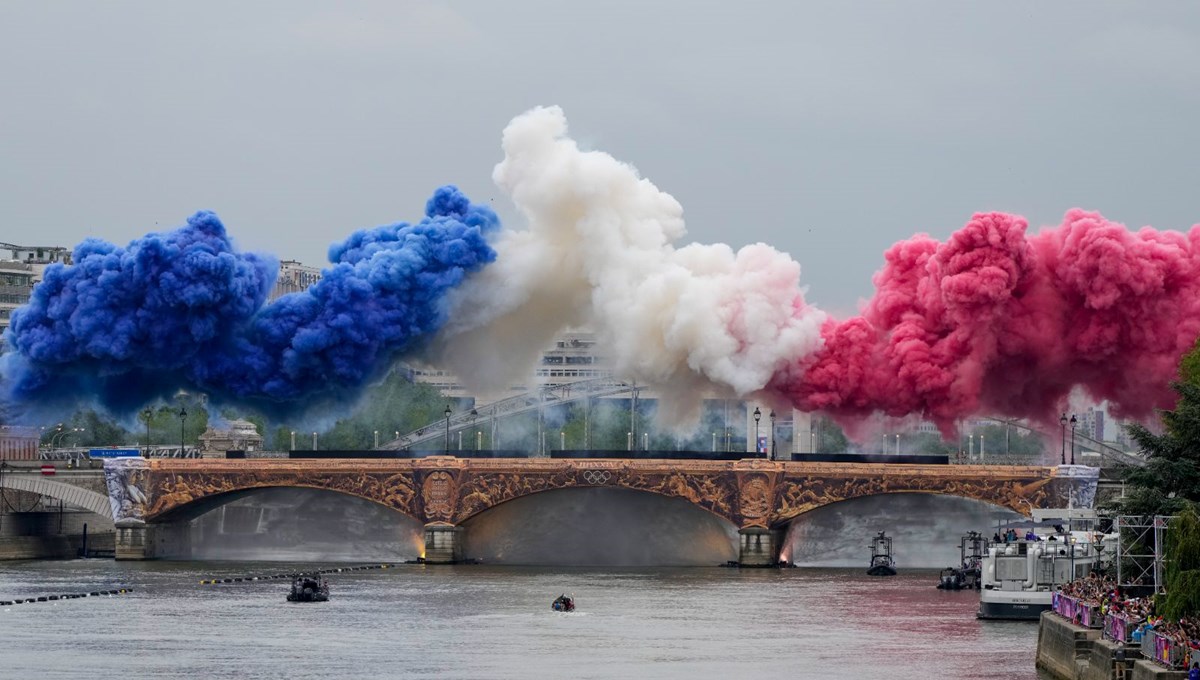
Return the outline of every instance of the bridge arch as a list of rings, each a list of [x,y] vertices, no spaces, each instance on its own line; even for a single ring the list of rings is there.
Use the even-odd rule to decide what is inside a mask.
[[[573,490],[604,489],[631,492],[661,498],[684,501],[698,510],[735,529],[739,527],[736,519],[703,502],[702,498],[694,494],[685,483],[674,488],[674,492],[657,489],[649,489],[630,484],[618,483],[609,484],[600,483],[592,484],[580,484],[565,486],[550,486],[511,496],[505,495],[494,501],[484,493],[477,490],[469,493],[461,498],[460,507],[464,509],[454,518],[457,524],[467,523],[485,513],[517,501],[531,498],[550,493],[567,493]]]
[[[989,477],[985,475],[960,476],[927,474],[909,475],[901,468],[896,468],[893,474],[873,478],[868,476],[785,476],[775,489],[774,508],[769,520],[769,527],[783,527],[795,518],[814,509],[853,499],[890,494],[913,493],[965,498],[983,502],[1029,517],[1034,507],[1062,507],[1046,503],[1058,501],[1051,492],[1052,476],[1031,469],[1026,476],[1015,469],[1008,470],[1008,474]]]
[[[56,481],[41,475],[8,473],[4,475],[0,484],[3,488],[39,494],[111,519],[113,515],[110,501],[108,496],[68,483]]]
[[[260,484],[251,482],[241,486],[232,487],[193,497],[190,488],[185,486],[159,496],[151,501],[150,511],[153,521],[166,523],[193,520],[211,511],[235,501],[270,489],[308,489],[365,500],[418,522],[424,521],[405,508],[389,502],[389,496],[368,494],[335,487],[317,482],[269,483]]]
[[[509,500],[478,513],[462,523],[462,555],[488,563],[625,567],[648,566],[712,566],[738,559],[738,527],[726,519],[682,498],[614,486],[591,486],[547,490]]]

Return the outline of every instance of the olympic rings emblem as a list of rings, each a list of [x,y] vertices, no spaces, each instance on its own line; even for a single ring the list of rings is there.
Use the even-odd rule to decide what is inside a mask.
[[[583,478],[588,484],[595,485],[602,485],[608,483],[612,476],[610,472],[606,470],[585,470],[583,473]]]

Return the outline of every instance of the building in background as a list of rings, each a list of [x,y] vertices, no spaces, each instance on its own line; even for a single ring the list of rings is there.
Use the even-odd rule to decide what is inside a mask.
[[[233,420],[224,424],[224,427],[211,426],[199,437],[202,457],[224,457],[227,451],[262,451],[264,439],[259,433],[255,424],[244,420]]]
[[[568,331],[559,336],[549,348],[545,349],[532,377],[531,384],[515,384],[500,392],[491,394],[471,394],[453,372],[432,366],[407,366],[412,381],[432,386],[445,396],[456,399],[472,399],[480,403],[486,403],[528,392],[538,386],[555,386],[591,379],[613,377],[610,363],[597,348],[594,332],[586,331]],[[642,398],[654,398],[648,392]]]
[[[71,251],[63,247],[51,246],[22,246],[6,243],[0,243],[0,334],[9,326],[13,310],[28,303],[34,286],[41,281],[45,269],[49,264],[60,263],[71,264]]]
[[[1077,432],[1085,436],[1100,442],[1106,441],[1105,432],[1105,412],[1099,408],[1089,408],[1087,412],[1078,415],[1076,424]]]
[[[322,277],[322,272],[320,268],[305,265],[297,261],[288,260],[281,262],[278,276],[267,301],[272,301],[284,295],[304,291],[319,281]]]
[[[37,459],[41,432],[35,427],[27,427],[4,425],[0,427],[0,460],[30,460]]]

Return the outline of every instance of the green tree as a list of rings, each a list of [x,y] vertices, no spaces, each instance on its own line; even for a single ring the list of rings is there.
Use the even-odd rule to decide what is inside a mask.
[[[849,447],[849,441],[841,427],[836,424],[832,419],[822,416],[815,425],[817,432],[817,453],[846,453]]]
[[[1160,412],[1164,433],[1157,435],[1138,423],[1127,427],[1127,431],[1148,458],[1145,466],[1124,468],[1123,476],[1127,486],[1126,496],[1116,504],[1123,514],[1150,516],[1177,514],[1190,504],[1200,502],[1200,386],[1187,382],[1177,382],[1172,385],[1180,397],[1174,410]],[[1195,349],[1188,357],[1196,355]]]
[[[1168,620],[1174,621],[1184,617],[1192,618],[1200,615],[1200,517],[1193,506],[1184,507],[1170,523],[1167,535],[1166,568],[1165,579],[1166,595],[1160,596],[1156,604],[1160,613]]]

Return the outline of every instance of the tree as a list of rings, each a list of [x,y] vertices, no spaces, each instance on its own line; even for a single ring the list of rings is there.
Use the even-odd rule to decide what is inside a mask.
[[[1122,513],[1145,516],[1177,514],[1189,505],[1200,502],[1200,385],[1184,381],[1171,385],[1180,396],[1174,410],[1160,412],[1164,430],[1162,435],[1156,435],[1141,424],[1128,425],[1127,431],[1145,454],[1147,461],[1144,467],[1129,467],[1122,471],[1128,493],[1116,504]],[[1194,349],[1188,356],[1192,357],[1197,353]]]
[[[1170,523],[1167,535],[1166,568],[1165,579],[1166,593],[1155,603],[1159,611],[1167,620],[1176,621],[1184,617],[1192,618],[1200,616],[1200,517],[1194,507],[1187,506]]]

